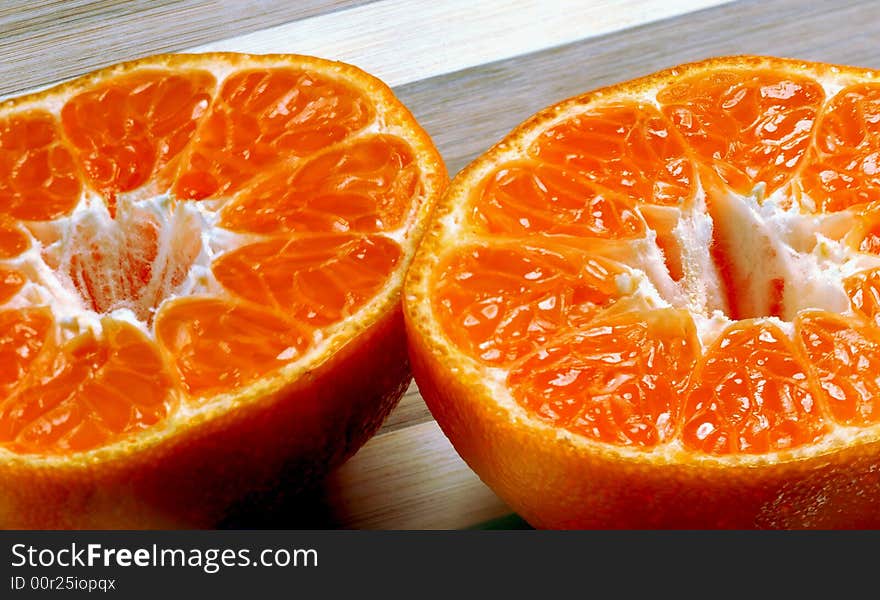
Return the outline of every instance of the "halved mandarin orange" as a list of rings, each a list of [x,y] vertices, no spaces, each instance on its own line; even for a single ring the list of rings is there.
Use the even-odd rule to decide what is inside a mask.
[[[442,199],[406,279],[405,310],[414,374],[428,405],[456,449],[481,478],[533,526],[551,528],[880,527],[880,226],[880,72],[766,57],[730,57],[686,65],[569,99],[535,114],[458,175]]]
[[[400,296],[403,278],[434,202],[447,183],[443,163],[427,135],[385,84],[354,67],[301,55],[163,55],[111,67],[45,91],[0,103],[0,528],[212,527],[259,494],[300,489],[354,453],[378,427],[410,382]]]

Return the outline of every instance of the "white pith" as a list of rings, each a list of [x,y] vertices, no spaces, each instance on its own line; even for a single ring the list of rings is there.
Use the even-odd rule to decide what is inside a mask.
[[[219,215],[229,198],[192,202],[175,200],[167,193],[145,198],[139,193],[118,195],[116,217],[111,216],[103,198],[87,190],[74,210],[68,215],[51,222],[27,222],[23,228],[30,240],[30,247],[21,255],[1,262],[17,269],[28,277],[27,283],[3,308],[49,307],[64,334],[70,337],[88,329],[101,337],[101,318],[106,316],[129,322],[152,338],[152,318],[166,304],[178,298],[203,295],[234,298],[216,279],[211,269],[213,260],[224,253],[261,240],[267,236],[230,231],[219,225]],[[147,306],[148,318],[136,315],[145,312],[132,305],[132,299],[124,290],[114,286],[113,275],[126,268],[128,259],[132,257],[130,227],[134,221],[143,222],[148,220],[156,224],[159,231],[157,257],[152,262],[152,277],[145,289],[159,300]],[[70,265],[75,256],[82,259],[84,242],[94,239],[106,256],[106,261],[88,263],[89,272],[111,285],[112,310],[96,311],[89,307],[90,298],[83,296],[81,279],[70,273]],[[176,250],[193,235],[197,241],[199,252],[186,269],[186,278],[180,283],[171,287],[159,275],[167,270],[162,267],[177,265],[181,253]],[[405,241],[408,227],[380,234],[401,243]],[[317,344],[325,337],[325,330],[315,330]]]
[[[215,221],[216,212],[198,204],[173,202],[167,195],[132,201],[125,194],[118,197],[116,218],[112,218],[101,198],[87,193],[70,215],[49,223],[32,223],[27,228],[31,235],[32,247],[16,260],[20,269],[33,274],[22,293],[11,301],[12,306],[48,306],[61,326],[72,334],[89,328],[99,336],[102,330],[100,320],[105,314],[131,323],[152,336],[149,324],[158,307],[167,300],[182,296],[217,292],[220,288],[210,271],[210,263],[217,251],[216,238],[223,239],[222,231],[206,225]],[[157,255],[153,263],[153,276],[146,287],[163,300],[147,308],[151,318],[140,318],[135,315],[145,312],[132,305],[133,301],[112,277],[126,267],[126,261],[130,256],[126,231],[132,220],[142,222],[155,219],[159,234]],[[99,275],[103,272],[110,289],[103,299],[112,309],[100,312],[91,309],[81,291],[83,287],[81,273],[71,273],[71,261],[82,254],[85,244],[92,240],[99,244],[106,259],[88,265],[91,274]],[[171,288],[157,276],[166,264],[175,265],[175,243],[185,242],[184,237],[194,235],[200,248],[197,258],[188,268],[185,282]]]
[[[742,301],[756,304],[765,283],[777,276],[786,280],[785,309],[780,317],[762,315],[759,309],[749,316],[771,322],[792,338],[795,329],[791,320],[801,309],[816,308],[846,315],[853,314],[842,281],[857,272],[880,267],[880,257],[857,251],[841,239],[855,222],[855,213],[848,211],[824,215],[810,214],[811,197],[798,198],[806,210],[801,211],[797,201],[786,197],[785,187],[764,198],[764,184],[759,182],[750,194],[742,195],[728,192],[727,207],[738,228],[729,227],[726,235],[735,244],[748,247],[739,256],[740,283],[753,282]],[[836,424],[818,443],[756,455],[726,455],[694,454],[677,439],[646,449],[605,444],[541,421],[514,398],[508,385],[509,369],[486,366],[459,350],[444,332],[430,302],[416,303],[417,297],[430,298],[434,274],[441,272],[442,257],[433,258],[417,257],[418,275],[411,277],[409,307],[427,336],[437,341],[432,351],[457,365],[454,376],[468,382],[480,382],[475,396],[499,406],[511,419],[574,446],[590,446],[594,451],[654,462],[756,465],[771,464],[832,451],[840,447],[878,438],[880,427],[849,427]],[[633,295],[644,308],[673,307],[688,310],[695,320],[703,352],[732,322],[713,271],[708,242],[717,236],[717,208],[705,211],[706,194],[695,172],[695,197],[690,205],[679,209],[678,225],[671,231],[686,265],[683,279],[674,281],[664,263],[666,258],[655,242],[657,233],[649,229],[646,237],[633,243],[628,273],[616,279],[621,295]],[[467,222],[468,207],[475,190],[499,165],[529,157],[527,149],[544,132],[577,115],[621,102],[640,102],[657,106],[656,94],[670,79],[656,80],[634,86],[624,84],[567,101],[550,108],[525,123],[457,178],[439,211],[431,248],[463,247],[486,240],[481,233],[471,229]],[[850,85],[878,80],[878,73],[866,71],[848,72],[792,62],[782,67],[770,58],[766,67],[812,77],[824,87],[826,106],[837,92]],[[763,261],[770,246],[777,251],[778,261]],[[722,63],[708,68],[724,68]]]

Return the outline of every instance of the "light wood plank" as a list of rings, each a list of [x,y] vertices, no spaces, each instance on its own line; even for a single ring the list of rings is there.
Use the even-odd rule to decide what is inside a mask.
[[[448,0],[436,2],[422,2],[411,0],[385,0],[331,14],[319,16],[261,31],[196,47],[194,51],[295,52],[311,54],[355,64],[395,86],[620,30],[725,3],[730,0],[606,0],[587,2],[576,0],[480,0]]]
[[[421,395],[415,382],[412,382],[397,406],[384,422],[380,433],[385,433],[393,431],[426,422],[433,419]]]
[[[340,528],[375,529],[450,529],[465,528],[509,514],[511,510],[487,488],[458,456],[436,423],[428,422],[374,437],[361,451],[328,479],[322,487],[334,519]]]
[[[727,0],[605,0],[596,2],[524,0],[487,0],[476,4],[468,0],[450,0],[428,3],[411,0],[385,0],[377,2],[362,0],[309,0],[293,3],[269,0],[251,4],[227,0],[161,0],[153,2],[111,0],[58,2],[14,0],[0,10],[0,96],[8,96],[78,75],[102,66],[155,53],[177,51],[195,52],[218,51],[309,54],[351,62],[378,76],[394,86],[663,19],[731,1]]]

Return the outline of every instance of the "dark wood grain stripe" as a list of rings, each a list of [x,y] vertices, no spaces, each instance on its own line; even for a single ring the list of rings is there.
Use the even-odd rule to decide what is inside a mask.
[[[371,0],[262,0],[258,2],[245,2],[238,0],[139,0],[135,1],[95,0],[4,0],[0,5],[0,95],[8,95],[85,73],[104,66],[157,53],[172,52],[293,21],[368,3]]]

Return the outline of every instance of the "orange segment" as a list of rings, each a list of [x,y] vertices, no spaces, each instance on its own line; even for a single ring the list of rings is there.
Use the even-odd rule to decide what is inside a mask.
[[[826,403],[834,419],[846,425],[862,426],[880,422],[880,340],[876,331],[859,323],[828,312],[813,311],[799,315],[795,323],[798,338],[805,355],[815,370],[819,383],[826,395]]]
[[[766,183],[766,194],[772,193],[791,177],[809,147],[812,127],[824,100],[824,91],[816,81],[803,76],[790,76],[775,72],[758,70],[719,70],[679,79],[660,91],[657,96],[665,114],[701,161],[737,192],[748,194],[757,183]]]
[[[876,325],[880,327],[880,268],[863,271],[844,280],[844,285],[846,292],[850,299],[851,305],[855,313],[871,321]]]
[[[831,231],[832,237],[839,238],[849,247],[867,254],[880,255],[880,203],[872,202],[861,207],[853,209],[840,215],[841,220],[845,222],[847,229],[840,228],[836,231]],[[828,216],[828,220],[835,219],[835,216]]]
[[[854,205],[866,203],[877,199],[880,192],[880,84],[866,83],[845,88],[832,98],[826,107],[816,127],[814,149],[802,176],[803,186],[818,208],[824,212],[839,211]]]
[[[291,323],[269,311],[254,307],[248,307],[219,298],[192,297],[175,300],[165,305],[158,315],[155,325],[157,339],[175,367],[182,386],[189,394],[196,396],[234,390],[298,358],[312,343],[311,337],[300,331]]]
[[[162,172],[191,140],[199,120],[208,108],[215,84],[213,76],[205,71],[174,72],[161,70],[144,70],[109,80],[73,97],[62,107],[61,116],[64,132],[74,147],[93,187],[106,195],[112,211],[117,193],[131,191],[142,186],[155,175],[162,181],[157,192],[166,191],[170,183],[167,172]]]
[[[24,286],[26,279],[22,273],[16,270],[3,267],[0,267],[0,304],[6,303]]]
[[[254,176],[286,157],[303,157],[342,140],[353,131],[363,128],[373,117],[372,105],[362,92],[341,81],[312,72],[290,68],[239,71],[226,79],[211,109],[197,132],[192,149],[174,187],[176,196],[188,199],[200,199],[234,193]]]
[[[594,109],[553,126],[539,136],[529,149],[530,154],[544,161],[572,168],[599,184],[628,195],[634,200],[663,205],[681,205],[692,196],[693,169],[685,152],[683,143],[656,108],[648,104],[623,103]]]
[[[57,122],[50,113],[39,111],[32,111],[0,120],[0,214],[9,215],[17,219],[37,221],[49,220],[68,214],[76,205],[81,195],[81,184],[76,166],[69,150],[63,145]]]
[[[604,190],[573,174],[550,167],[526,162],[502,165],[489,178],[471,211],[471,219],[485,232],[493,234],[524,235],[539,233],[544,234],[561,234],[591,238],[624,239],[645,236],[645,225],[626,198],[608,190]]]
[[[0,406],[0,443],[20,452],[57,454],[92,448],[110,442],[134,431],[140,431],[164,419],[171,407],[170,382],[155,346],[146,336],[132,325],[107,318],[102,320],[103,332],[100,340],[88,332],[42,354],[18,385]]]
[[[880,255],[880,223],[877,223],[875,226],[866,231],[864,236],[859,244],[859,250],[871,254]]]
[[[3,398],[0,402],[0,414],[10,390],[18,382],[23,379],[30,365],[39,353],[45,343],[53,323],[53,318],[48,309],[7,310],[0,311],[0,389],[3,393]]]
[[[272,308],[311,329],[325,327],[351,316],[381,289],[400,259],[401,249],[392,239],[376,236],[330,235],[289,240],[278,239],[245,246],[222,256],[213,263],[212,269],[219,282],[232,292],[255,303]]]
[[[602,442],[646,448],[668,441],[675,435],[678,423],[679,397],[685,392],[692,367],[700,351],[695,327],[688,313],[671,310],[664,310],[629,316],[613,321],[596,320],[586,329],[551,341],[542,351],[530,357],[509,373],[508,382],[516,401],[548,423]]]
[[[582,258],[576,263],[562,250],[544,249],[526,246],[522,248],[477,246],[457,249],[445,262],[438,274],[432,304],[444,331],[460,349],[470,356],[493,366],[506,365],[535,351],[555,336],[557,332],[588,321],[600,309],[610,304],[619,294],[614,277],[623,271],[621,267],[610,261],[597,258]]]
[[[413,160],[412,151],[406,142],[394,136],[383,135],[366,137],[311,159],[296,171],[279,170],[241,193],[233,202],[225,207],[221,216],[221,225],[232,230],[271,233],[299,231],[324,232],[370,232],[394,230],[401,227],[412,206],[414,195],[419,191],[419,171]]]
[[[13,221],[0,217],[0,259],[4,259],[16,257],[29,248],[30,244],[29,239],[23,231],[14,225]]]
[[[757,454],[791,448],[817,441],[829,430],[818,404],[819,400],[809,381],[806,368],[788,337],[776,326],[770,323],[745,320],[728,327],[706,353],[697,373],[694,388],[684,404],[684,424],[682,438],[688,448],[712,454],[746,453]]]

